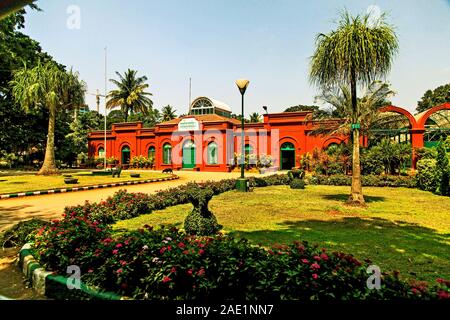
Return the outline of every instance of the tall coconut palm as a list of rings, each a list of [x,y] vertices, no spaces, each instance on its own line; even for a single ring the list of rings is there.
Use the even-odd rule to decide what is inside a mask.
[[[163,122],[165,121],[169,121],[176,118],[177,117],[175,112],[177,111],[171,106],[169,105],[162,107],[161,116],[161,118]]]
[[[350,90],[351,104],[351,116],[353,144],[352,184],[349,202],[362,205],[365,203],[362,191],[360,160],[360,133],[359,128],[361,113],[360,106],[357,102],[357,86],[368,86],[373,80],[386,77],[391,68],[394,56],[398,50],[398,41],[393,27],[385,23],[385,14],[375,21],[370,14],[353,17],[346,11],[344,11],[338,24],[337,29],[327,34],[319,34],[316,39],[316,49],[311,59],[310,74],[310,82],[320,87],[331,87],[348,86]]]
[[[57,170],[55,162],[55,124],[57,111],[67,108],[77,108],[84,104],[84,96],[86,89],[85,83],[78,78],[78,74],[72,71],[66,72],[52,62],[48,62],[44,64],[39,63],[31,69],[25,67],[16,71],[10,84],[12,88],[12,93],[16,102],[22,106],[26,111],[32,108],[47,108],[49,112],[48,132],[45,156],[43,164],[38,174],[44,175],[57,174]]]
[[[251,114],[250,115],[250,122],[253,123],[257,123],[261,122],[261,115],[259,113],[255,112]]]
[[[129,69],[123,75],[118,72],[115,73],[119,78],[119,80],[111,79],[109,80],[116,85],[117,89],[110,91],[107,97],[107,108],[110,109],[120,106],[125,118],[126,123],[130,112],[133,113],[139,112],[145,115],[147,115],[152,108],[153,104],[152,100],[147,96],[152,96],[152,94],[144,90],[150,86],[144,82],[148,81],[146,76],[137,77],[137,71]]]

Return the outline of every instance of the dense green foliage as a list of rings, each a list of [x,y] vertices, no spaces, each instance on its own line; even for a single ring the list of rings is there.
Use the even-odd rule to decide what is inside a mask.
[[[3,232],[0,237],[0,247],[13,247],[22,246],[30,240],[31,240],[37,231],[38,228],[44,227],[49,225],[50,223],[46,221],[34,218],[30,220],[22,221],[8,229]]]
[[[418,113],[425,111],[435,106],[437,106],[446,102],[450,102],[450,83],[438,87],[432,90],[427,90],[422,97],[420,101],[418,101],[418,105],[416,109]]]
[[[369,187],[398,187],[415,188],[417,185],[416,177],[412,176],[402,176],[380,175],[367,175],[362,177],[362,185]],[[325,176],[327,175],[314,175],[306,180],[309,184],[320,185],[351,186],[351,176],[343,175],[337,175]]]

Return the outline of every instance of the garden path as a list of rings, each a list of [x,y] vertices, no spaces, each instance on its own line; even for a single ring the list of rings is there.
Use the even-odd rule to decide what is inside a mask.
[[[135,192],[152,193],[164,189],[177,186],[192,181],[200,182],[210,180],[219,180],[233,178],[238,178],[240,174],[236,172],[227,173],[225,172],[204,172],[182,171],[173,172],[178,175],[180,179],[169,181],[152,183],[146,184],[125,186],[68,193],[55,194],[26,197],[6,199],[0,200],[0,232],[21,221],[33,218],[48,219],[48,220],[60,218],[66,206],[72,206],[82,204],[87,200],[91,202],[98,202],[105,199],[121,189],[126,189],[130,192]],[[246,176],[259,175],[259,174],[246,173]]]

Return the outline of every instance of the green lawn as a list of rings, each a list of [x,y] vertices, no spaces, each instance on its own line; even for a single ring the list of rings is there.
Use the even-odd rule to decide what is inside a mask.
[[[386,271],[399,270],[404,278],[434,281],[438,277],[450,279],[450,198],[437,196],[431,193],[413,189],[395,188],[364,188],[368,208],[347,207],[344,203],[349,191],[349,187],[321,186],[309,186],[304,190],[293,190],[286,186],[275,187],[257,188],[252,193],[242,194],[235,191],[225,193],[213,198],[210,203],[210,208],[216,215],[219,223],[223,224],[226,232],[250,239],[253,243],[265,245],[290,242],[296,240],[306,240],[334,250],[338,250],[353,254],[360,259],[369,259]],[[140,228],[145,224],[156,226],[163,224],[175,225],[181,227],[186,215],[191,209],[191,204],[176,206],[128,220],[118,222],[114,227],[130,229]]]
[[[122,171],[120,178],[116,177],[113,179],[111,175],[105,176],[95,176],[90,172],[83,172],[69,173],[73,177],[78,179],[78,184],[65,184],[63,175],[55,176],[38,176],[34,174],[26,174],[7,176],[0,176],[0,194],[44,190],[56,188],[78,187],[97,184],[104,184],[125,181],[135,181],[167,177],[170,175],[153,172],[140,172],[140,178],[131,178],[130,175],[133,171]]]

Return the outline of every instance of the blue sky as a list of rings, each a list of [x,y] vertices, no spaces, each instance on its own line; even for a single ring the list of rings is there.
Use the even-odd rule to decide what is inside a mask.
[[[26,33],[40,42],[42,47],[58,61],[79,71],[90,92],[104,91],[104,47],[108,46],[108,78],[114,77],[114,72],[133,68],[148,77],[155,107],[159,108],[168,104],[172,105],[181,113],[187,113],[189,97],[189,78],[192,77],[192,97],[205,95],[230,104],[236,113],[240,113],[240,95],[234,83],[237,78],[245,77],[251,81],[246,96],[246,113],[255,112],[263,113],[262,106],[269,105],[269,112],[283,111],[286,107],[299,104],[312,104],[318,91],[308,83],[309,59],[314,49],[314,40],[317,33],[334,29],[339,10],[346,8],[353,13],[364,13],[370,5],[375,5],[389,14],[388,21],[394,25],[399,38],[400,49],[388,79],[397,95],[392,98],[393,103],[411,110],[415,109],[417,102],[426,90],[450,82],[450,1],[444,0],[348,1],[318,0],[314,1],[262,0],[97,0],[41,0],[37,2],[44,12],[30,12],[27,17]],[[80,29],[67,28],[67,20],[72,16],[67,10],[72,4],[80,8]],[[95,97],[87,96],[87,103],[95,110]]]

